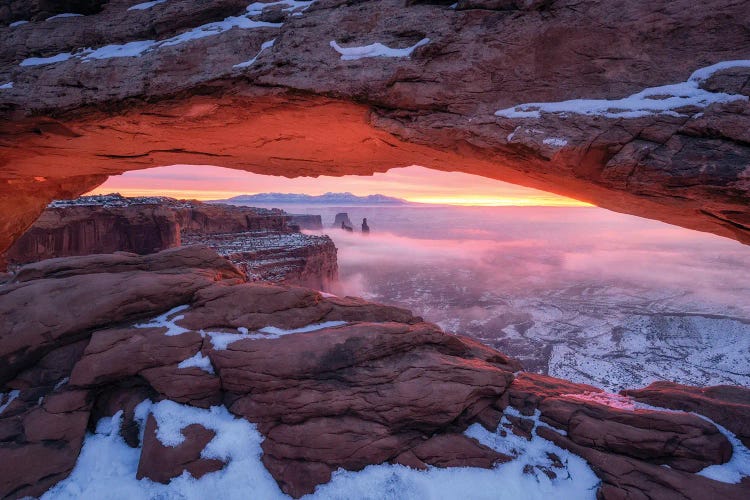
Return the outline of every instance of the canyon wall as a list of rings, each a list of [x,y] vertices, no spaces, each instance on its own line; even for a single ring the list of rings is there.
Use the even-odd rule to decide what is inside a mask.
[[[50,258],[122,251],[145,254],[181,245],[182,235],[228,233],[249,231],[288,232],[289,216],[282,211],[224,205],[215,205],[192,201],[179,200],[163,197],[144,197],[128,198],[115,194],[83,197],[74,200],[53,202],[27,232],[9,249],[5,258],[11,264],[24,264]]]
[[[329,0],[260,4],[228,0],[201,2],[174,0],[131,11],[133,0],[65,4],[86,15],[43,20],[52,11],[41,2],[1,14],[8,24],[0,28],[0,151],[0,250],[8,247],[38,216],[51,199],[78,195],[123,171],[173,164],[210,164],[284,176],[366,174],[414,164],[442,170],[458,170],[550,191],[621,211],[749,242],[748,166],[750,15],[744,3],[731,0],[680,1],[592,0],[415,2],[403,0],[362,1]]]
[[[21,236],[7,252],[6,259],[12,267],[46,259],[123,251],[139,254],[147,254],[182,245],[204,244],[214,248],[241,268],[252,280],[303,285],[319,290],[328,290],[338,277],[337,250],[331,239],[326,236],[305,235],[290,227],[290,222],[295,219],[313,223],[320,221],[320,216],[291,216],[280,210],[205,203],[161,197],[126,198],[115,194],[85,197],[69,201],[61,201],[51,204],[29,230]]]
[[[123,251],[141,254],[153,253],[168,248],[180,245],[180,224],[176,221],[174,210],[158,205],[142,205],[135,207],[113,207],[109,208],[86,206],[64,206],[47,208],[38,219],[13,245],[6,254],[6,259],[10,265],[14,266],[51,258]]]
[[[186,203],[173,203],[173,209],[182,234],[212,234],[244,232],[248,231],[283,232],[289,231],[290,216],[281,210],[195,202],[191,201]]]
[[[297,226],[301,229],[312,230],[321,230],[323,227],[322,223],[322,219],[320,215],[304,214],[291,214],[289,224]]]

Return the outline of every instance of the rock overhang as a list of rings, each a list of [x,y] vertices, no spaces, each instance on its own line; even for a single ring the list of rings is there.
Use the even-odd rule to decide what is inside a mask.
[[[6,119],[0,124],[2,213],[0,247],[7,247],[53,198],[75,196],[100,184],[108,175],[168,164],[210,164],[281,176],[366,174],[414,164],[441,170],[458,170],[554,192],[618,211],[647,217],[748,242],[748,103],[747,34],[741,27],[749,14],[733,3],[717,0],[696,8],[687,2],[669,2],[670,6],[596,3],[581,11],[565,0],[550,2],[460,2],[452,8],[444,2],[349,2],[323,1],[254,3],[219,1],[201,7],[189,2],[166,2],[133,11],[129,2],[109,2],[100,13],[2,28],[10,40],[0,62],[0,108]],[[705,75],[695,92],[732,98],[682,100],[683,106],[652,105],[670,97],[643,90],[690,81],[695,71],[729,59],[737,62]],[[613,99],[612,108],[599,113],[558,112],[522,103],[560,103],[581,99]],[[623,113],[621,98],[640,94],[647,108],[663,108],[651,113]],[[61,61],[28,65],[30,58],[44,59],[70,53]],[[107,32],[101,28],[115,19],[120,25]],[[135,47],[134,43],[154,39],[154,44]]]

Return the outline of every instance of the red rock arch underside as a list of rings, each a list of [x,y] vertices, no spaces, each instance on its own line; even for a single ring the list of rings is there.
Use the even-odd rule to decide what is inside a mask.
[[[364,175],[415,164],[439,170],[456,170],[545,190],[615,210],[750,242],[750,232],[743,222],[750,216],[744,198],[733,200],[718,188],[699,186],[670,189],[654,181],[646,192],[633,193],[600,181],[605,160],[609,155],[604,147],[558,152],[550,159],[538,158],[530,151],[488,151],[463,141],[443,146],[410,142],[377,126],[381,117],[378,112],[364,105],[316,96],[229,96],[189,96],[108,114],[91,110],[73,120],[30,119],[14,124],[13,148],[7,148],[2,175],[0,210],[0,248],[6,249],[35,219],[51,199],[75,197],[101,184],[108,176],[133,170],[173,164],[209,164],[286,177],[326,175]]]

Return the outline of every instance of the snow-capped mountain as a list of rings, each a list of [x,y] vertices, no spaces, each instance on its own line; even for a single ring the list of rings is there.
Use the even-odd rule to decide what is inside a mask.
[[[349,192],[341,193],[335,193],[329,192],[322,195],[312,195],[292,193],[261,193],[249,195],[240,195],[224,200],[214,200],[214,202],[252,204],[308,204],[338,206],[363,205],[387,205],[391,206],[404,205],[408,205],[411,203],[403,199],[378,194],[363,196],[358,196]]]

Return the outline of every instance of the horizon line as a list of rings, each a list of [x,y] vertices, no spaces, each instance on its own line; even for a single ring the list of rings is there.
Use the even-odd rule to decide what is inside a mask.
[[[505,197],[495,198],[484,196],[479,196],[473,199],[464,196],[452,197],[448,196],[434,197],[421,197],[403,198],[380,193],[359,195],[349,192],[329,192],[324,194],[349,194],[361,198],[379,195],[405,201],[407,204],[429,206],[466,206],[489,207],[547,207],[570,208],[595,207],[596,205],[570,198],[518,197]],[[189,199],[206,202],[211,201],[226,201],[231,198],[239,196],[253,196],[267,194],[304,195],[314,197],[324,196],[320,194],[298,193],[262,192],[254,193],[244,193],[221,191],[197,190],[141,189],[120,189],[116,191],[109,189],[103,189],[99,186],[81,196],[102,195],[118,193],[126,197],[151,196],[164,196],[179,199]]]

